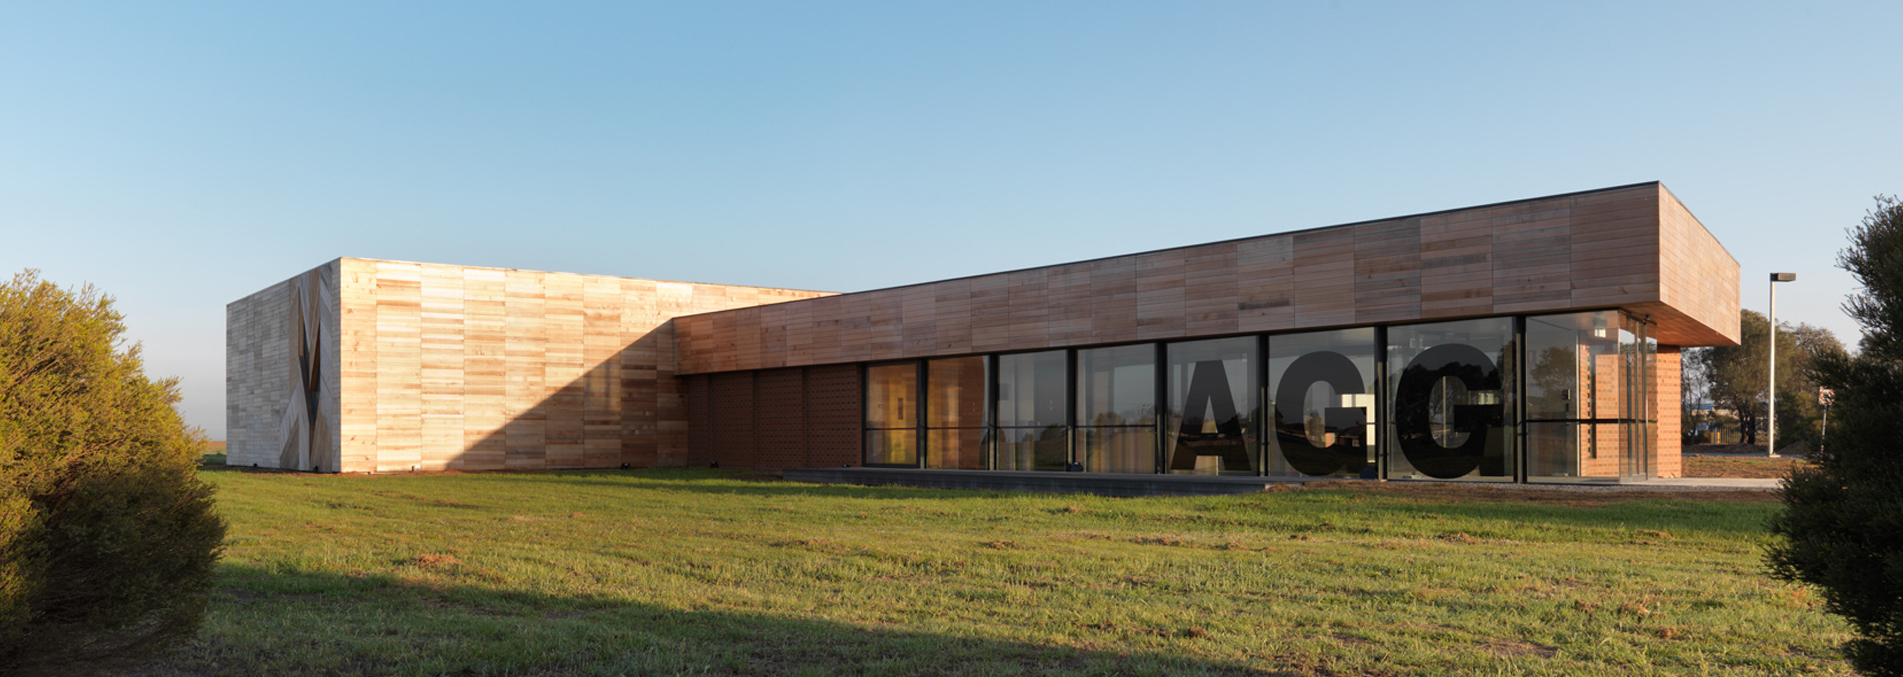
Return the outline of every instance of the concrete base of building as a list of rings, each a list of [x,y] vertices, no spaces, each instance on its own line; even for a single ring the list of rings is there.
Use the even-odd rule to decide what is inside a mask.
[[[847,468],[801,468],[783,470],[783,478],[790,481],[830,484],[883,485],[988,491],[1020,491],[1114,496],[1221,495],[1261,492],[1279,484],[1334,480],[1343,478],[1276,478],[1253,476],[1230,476],[967,470],[944,470],[851,467]]]
[[[868,486],[898,486],[985,491],[1020,491],[1121,497],[1219,495],[1252,493],[1270,490],[1276,487],[1317,482],[1349,482],[1376,481],[1334,477],[1289,478],[1285,477],[1086,473],[1033,471],[948,470],[893,468],[844,467],[840,468],[795,468],[782,471],[785,480],[821,484],[846,484]],[[1481,487],[1516,489],[1555,489],[1592,491],[1623,490],[1705,491],[1718,490],[1776,490],[1779,480],[1736,478],[1662,478],[1584,483],[1552,483],[1452,482]],[[1393,483],[1440,482],[1435,480],[1397,480]]]
[[[1720,478],[1698,477],[1694,478],[1678,477],[1676,478],[1657,478],[1633,481],[1622,486],[1633,486],[1646,488],[1708,490],[1761,490],[1770,491],[1778,489],[1782,480],[1774,478]]]

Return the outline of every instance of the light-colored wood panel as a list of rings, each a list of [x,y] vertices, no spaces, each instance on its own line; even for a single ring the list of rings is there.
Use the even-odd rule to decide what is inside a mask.
[[[901,314],[901,341],[856,325],[848,311],[863,293],[789,303],[807,313],[800,350],[745,348],[729,343],[729,331],[762,332],[758,316],[739,310],[683,317],[677,323],[683,339],[682,374],[850,362],[870,354],[870,343],[882,358],[924,357],[1260,331],[1272,331],[1524,312],[1556,312],[1587,307],[1702,303],[1698,316],[1655,310],[1661,334],[1724,341],[1712,327],[1735,321],[1735,266],[1713,239],[1656,183],[1174,249],[907,287],[908,292],[940,302],[942,286],[955,283],[968,303],[958,312],[969,320],[955,328],[941,316],[919,321]],[[1694,263],[1678,267],[1672,260],[1678,250],[1695,250]],[[1674,269],[1695,270],[1675,278]]]
[[[684,313],[728,309],[740,305],[828,296],[824,293],[345,258],[338,261],[339,426],[342,470],[391,472],[456,468],[472,469],[677,465],[685,461],[685,417],[674,375],[676,356],[670,320]],[[905,323],[893,321],[886,328],[897,333]]]
[[[347,470],[461,462],[467,468],[667,463],[685,450],[678,374],[1155,340],[1618,305],[1653,318],[1659,338],[1687,345],[1735,340],[1737,264],[1662,185],[1642,185],[1182,248],[848,295],[351,259],[337,262],[339,458]],[[228,348],[228,371],[252,372],[262,357]],[[227,328],[233,346],[252,342],[239,318]],[[255,400],[249,391],[228,380],[228,391]]]

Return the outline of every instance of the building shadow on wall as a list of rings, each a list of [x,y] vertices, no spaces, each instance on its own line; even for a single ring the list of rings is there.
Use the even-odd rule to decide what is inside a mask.
[[[413,462],[379,442],[378,470],[525,470],[682,467],[765,468],[860,465],[861,397],[859,365],[800,367],[675,377],[674,334],[671,320],[594,364],[573,370],[580,373],[561,379],[563,369],[552,364],[563,356],[546,354],[541,374],[504,369],[503,357],[465,360],[466,381],[458,401],[434,397],[425,383],[417,460]]]
[[[1244,666],[1152,652],[1122,653],[899,630],[873,629],[846,623],[733,611],[692,611],[602,597],[562,597],[476,585],[422,583],[380,573],[360,576],[224,564],[205,633],[133,674],[149,677],[213,674],[528,674],[1039,674],[1043,673],[1233,675],[1265,673]],[[1097,629],[1112,646],[1145,640],[1158,631],[1153,628]],[[418,564],[421,557],[398,566],[431,566],[477,576],[480,566],[460,564]]]
[[[465,384],[457,407],[440,401],[434,404],[427,384],[423,392],[422,468],[476,471],[685,466],[687,449],[681,389],[672,374],[672,327],[664,324],[589,366],[578,355],[544,352],[527,356],[543,363],[540,371],[504,367],[503,356],[488,360],[465,359]],[[505,358],[520,361],[525,356],[513,352]]]

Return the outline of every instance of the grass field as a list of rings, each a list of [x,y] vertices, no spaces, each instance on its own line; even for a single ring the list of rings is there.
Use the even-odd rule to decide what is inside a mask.
[[[1682,460],[1684,477],[1780,478],[1787,475],[1793,466],[1806,463],[1805,459],[1788,457],[1772,458],[1766,457],[1703,455],[1685,455]]]
[[[328,476],[207,470],[232,526],[218,591],[201,638],[148,670],[146,674],[575,674],[787,674],[791,675],[1194,674],[1388,675],[1393,674],[1738,674],[1847,673],[1833,647],[1848,637],[1812,596],[1761,575],[1762,525],[1776,507],[1763,492],[1693,496],[1410,485],[1353,484],[1229,497],[1131,499],[800,485],[707,470],[376,476]]]

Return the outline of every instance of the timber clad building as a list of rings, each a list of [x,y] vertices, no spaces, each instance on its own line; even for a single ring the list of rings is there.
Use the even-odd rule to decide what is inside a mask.
[[[1559,482],[1678,476],[1679,350],[1687,346],[1737,344],[1739,264],[1661,183],[1635,185],[848,294],[342,258],[232,303],[228,315],[228,463],[333,472],[704,466],[769,469],[854,466],[986,470]]]

